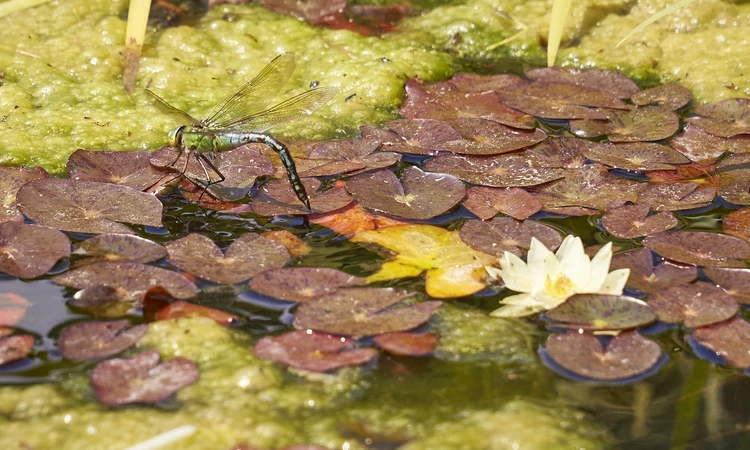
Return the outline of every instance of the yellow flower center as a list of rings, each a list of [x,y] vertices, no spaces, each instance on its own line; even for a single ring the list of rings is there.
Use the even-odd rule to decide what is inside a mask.
[[[566,298],[575,293],[575,285],[565,274],[560,274],[553,279],[550,275],[546,276],[544,289],[546,293],[551,296],[559,298]]]

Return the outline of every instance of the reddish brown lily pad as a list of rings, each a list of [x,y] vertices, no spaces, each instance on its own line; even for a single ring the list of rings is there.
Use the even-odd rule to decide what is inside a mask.
[[[169,254],[168,261],[175,266],[206,280],[218,283],[229,284],[238,283],[249,279],[261,272],[268,269],[282,267],[290,258],[289,253],[283,245],[253,233],[248,233],[237,239],[227,248],[224,254],[209,237],[193,233],[183,238],[168,243],[166,247]]]
[[[614,270],[626,268],[631,270],[627,285],[642,292],[649,293],[670,286],[693,282],[698,276],[697,268],[693,266],[684,266],[665,261],[660,262],[656,267],[653,263],[653,255],[647,247],[614,255],[609,269]]]
[[[0,293],[0,330],[5,329],[2,327],[13,326],[23,319],[27,310],[31,304],[25,297],[11,292],[7,292],[3,293]],[[0,338],[4,335],[0,333]]]
[[[730,269],[711,267],[706,267],[702,269],[704,274],[719,287],[734,297],[737,302],[746,305],[750,305],[750,269],[741,268],[735,269]]]
[[[463,204],[468,210],[481,219],[486,220],[491,219],[500,212],[508,215],[518,220],[523,220],[531,216],[541,210],[542,206],[540,202],[536,199],[534,195],[520,188],[498,188],[479,186],[468,188],[466,197]]]
[[[326,16],[335,14],[342,11],[346,6],[346,0],[308,0],[301,2],[294,0],[260,0],[260,4],[269,10],[277,13],[292,16],[311,23],[314,23]]]
[[[132,307],[131,303],[125,297],[126,293],[121,290],[107,286],[100,285],[96,285],[79,290],[74,294],[73,298],[69,300],[69,304],[74,307],[81,309],[95,316],[100,317],[114,318],[125,316]]]
[[[733,366],[741,369],[750,368],[750,324],[738,317],[728,321],[719,323],[694,330],[693,337],[702,345],[713,351],[716,355],[721,357]]]
[[[743,209],[734,211],[722,218],[722,229],[726,234],[750,241],[750,208],[745,208]]]
[[[4,193],[0,207],[0,222],[12,221],[19,222],[23,222],[23,215],[17,210],[16,195],[21,187],[28,182],[43,178],[49,177],[46,171],[40,168],[33,170],[17,167],[0,166],[0,192]]]
[[[268,296],[288,301],[303,302],[320,299],[344,287],[360,286],[366,284],[366,280],[335,269],[310,267],[288,267],[269,270],[262,273],[252,279],[249,285],[250,289]]]
[[[692,99],[692,94],[690,90],[682,86],[675,84],[665,84],[644,90],[635,94],[631,97],[631,101],[636,105],[641,106],[650,105],[654,104],[676,110],[686,106]]]
[[[668,323],[676,323],[683,322],[686,327],[693,328],[700,327],[727,320],[736,315],[739,308],[734,298],[723,290],[709,283],[699,281],[691,284],[684,284],[665,288],[652,293],[648,299],[648,304],[654,309],[660,321]]]
[[[25,184],[18,192],[17,199],[21,211],[28,217],[39,224],[66,231],[97,234],[104,233],[119,233],[132,234],[132,230],[117,222],[122,222],[161,227],[162,203],[155,197],[126,186],[88,181],[78,181],[67,179],[47,178]]]
[[[428,321],[434,311],[442,305],[442,301],[429,301],[401,307],[392,306],[413,295],[409,292],[390,288],[343,288],[318,300],[302,303],[295,314],[294,327],[298,329],[307,329],[334,334],[366,336],[398,331],[406,331],[417,327]]]
[[[672,211],[692,209],[707,206],[716,198],[717,190],[712,186],[702,185],[698,183],[688,182],[689,183],[647,184],[639,194],[638,199],[638,203],[646,204],[655,210],[660,211]]]
[[[724,138],[707,133],[697,126],[689,125],[684,128],[682,133],[672,139],[671,144],[675,149],[687,157],[692,161],[703,164],[713,164],[722,155],[726,152],[733,153],[750,153],[750,136],[745,135],[741,135],[730,138]]]
[[[638,193],[644,188],[643,184],[611,175],[605,167],[597,164],[589,164],[577,169],[564,169],[565,178],[545,185],[537,190],[537,199],[541,201],[544,209],[578,206],[600,210],[606,210],[611,207],[619,206],[628,202],[635,203]]]
[[[637,171],[668,170],[674,169],[675,165],[688,163],[690,160],[677,151],[667,146],[653,143],[636,142],[638,143],[604,144],[582,149],[583,154],[590,159],[615,168]]]
[[[305,215],[315,213],[324,213],[342,208],[351,203],[353,198],[342,185],[336,185],[324,191],[319,191],[322,182],[314,178],[301,179],[309,196],[312,209],[308,210],[305,206],[301,204],[289,183],[286,179],[278,179],[264,184],[251,205],[253,213],[264,216],[287,215]]]
[[[179,357],[167,362],[159,364],[160,356],[156,350],[141,353],[133,357],[125,359],[112,359],[100,362],[93,370],[91,374],[91,384],[99,401],[108,405],[120,405],[134,403],[157,403],[166,399],[179,390],[197,381],[199,374],[195,363],[189,359]]]
[[[528,150],[528,153],[535,155],[548,162],[544,165],[551,167],[580,168],[586,164],[587,159],[584,154],[584,151],[592,149],[601,144],[584,139],[567,137],[549,137],[544,141]]]
[[[590,89],[596,89],[610,94],[622,99],[629,98],[640,91],[638,87],[631,79],[617,72],[597,69],[584,70],[568,68],[554,67],[547,67],[530,70],[525,74],[527,78],[536,81],[541,81],[572,84]]]
[[[645,237],[642,244],[663,257],[682,263],[718,267],[745,267],[744,259],[750,259],[750,244],[743,240],[734,237],[716,233],[702,232],[665,232]]]
[[[562,178],[565,173],[562,169],[546,166],[547,162],[525,152],[520,154],[503,155],[492,157],[454,155],[439,155],[426,162],[424,166],[426,171],[451,174],[463,180],[471,183],[494,187],[511,187],[534,186]]]
[[[570,122],[571,131],[577,136],[589,138],[606,135],[610,142],[631,142],[656,141],[669,138],[679,130],[679,119],[673,112],[659,107],[650,107],[646,106],[622,111],[612,111],[607,113],[609,117],[607,120],[574,120]]]
[[[410,224],[408,221],[397,220],[384,215],[375,214],[368,211],[356,202],[353,203],[340,210],[320,215],[317,214],[309,216],[311,222],[328,228],[339,234],[343,235],[347,237],[351,237],[363,231],[379,229]]]
[[[688,119],[689,122],[701,128],[705,131],[711,134],[722,137],[730,137],[745,134],[750,134],[750,99],[744,98],[731,98],[711,104],[698,106],[691,111],[701,117],[692,118]]]
[[[588,333],[570,332],[566,334],[554,334],[549,337],[545,345],[547,353],[557,364],[574,373],[592,379],[610,381],[625,379],[644,373],[656,365],[662,355],[662,351],[658,344],[643,337],[635,331],[629,331],[613,337],[605,347],[597,337]]]
[[[225,180],[208,188],[208,192],[217,199],[228,202],[240,200],[249,194],[259,177],[273,175],[274,171],[273,161],[260,151],[264,148],[260,143],[255,146],[244,146],[230,151],[218,153],[213,162],[216,167],[224,175]],[[202,171],[193,179],[204,180],[206,175]]]
[[[546,134],[538,128],[532,131],[522,130],[505,126],[489,120],[474,118],[467,118],[463,119],[455,119],[448,122],[453,129],[460,133],[462,139],[435,144],[434,149],[441,151],[446,151],[466,155],[491,156],[515,151],[529,147],[542,141],[546,138]]]
[[[260,235],[272,241],[278,242],[286,247],[291,257],[299,259],[307,255],[311,252],[312,248],[294,234],[287,230],[272,230],[263,233]]]
[[[448,82],[463,92],[470,93],[480,93],[501,90],[522,85],[528,82],[519,76],[508,74],[482,75],[469,73],[460,73],[453,76]]]
[[[622,330],[631,329],[649,324],[656,320],[656,315],[649,305],[642,301],[628,296],[589,294],[578,294],[568,298],[565,302],[546,313],[547,318],[556,321],[555,325],[570,328],[589,330]]]
[[[78,361],[107,358],[120,353],[136,344],[139,339],[147,332],[148,326],[143,324],[127,328],[130,324],[126,319],[116,321],[83,321],[68,326],[63,329],[58,339],[58,347],[62,356],[68,359]]]
[[[431,154],[435,152],[437,147],[446,142],[453,141],[459,141],[462,139],[461,134],[446,123],[441,121],[426,119],[400,119],[386,122],[387,127],[395,132],[403,141],[399,143],[390,143],[385,148],[392,151],[407,153],[422,154]]]
[[[432,354],[438,339],[438,336],[432,333],[427,333],[419,334],[399,332],[381,334],[373,338],[374,342],[380,347],[392,354],[400,356],[426,356]]]
[[[750,205],[750,154],[730,155],[719,162],[717,167],[717,171],[720,175],[719,195],[726,201],[739,205]]]
[[[380,145],[379,141],[364,139],[353,139],[349,140],[340,140],[328,141],[315,145],[308,155],[308,163],[313,163],[314,167],[299,171],[301,177],[318,176],[326,176],[362,170],[374,170],[388,167],[400,161],[401,156],[393,152],[374,152]]]
[[[325,372],[347,366],[352,366],[364,364],[374,358],[379,352],[373,348],[350,348],[356,343],[353,339],[329,334],[301,330],[286,333],[276,337],[264,337],[253,347],[253,353],[256,357],[281,363],[299,369],[315,372]]]
[[[623,239],[631,239],[637,237],[645,236],[668,230],[677,226],[679,223],[672,213],[668,212],[662,212],[649,216],[650,205],[646,204],[638,204],[634,205],[625,205],[608,210],[602,217],[602,224],[609,233],[616,237]]]
[[[155,184],[164,176],[164,172],[157,169],[150,163],[151,154],[143,152],[91,151],[80,149],[71,154],[66,165],[66,169],[71,179],[109,183],[124,185],[142,191],[147,189]]]
[[[117,262],[124,261],[139,263],[145,263],[152,262],[167,256],[167,252],[164,246],[152,241],[137,236],[120,234],[102,234],[78,243],[74,254],[87,256],[86,263],[105,262]]]
[[[217,309],[182,301],[176,301],[157,311],[155,315],[155,320],[166,320],[185,317],[194,317],[198,316],[207,317],[222,325],[226,326],[238,322],[240,318],[234,315]]]
[[[463,225],[459,232],[460,239],[474,249],[489,254],[501,256],[506,251],[521,256],[529,249],[532,237],[536,238],[548,248],[553,251],[562,243],[562,238],[557,230],[541,223],[527,220],[520,221],[507,217],[493,219],[489,221],[469,220]]]
[[[347,180],[346,185],[347,189],[357,200],[361,204],[369,209],[402,218],[411,219],[428,219],[439,215],[451,209],[462,200],[466,192],[464,185],[458,178],[452,175],[436,173],[426,173],[415,167],[409,167],[404,170],[400,183],[392,171],[385,170],[357,175]]]
[[[54,229],[42,226],[26,224],[17,222],[2,222],[0,226],[0,272],[21,278],[33,278],[43,275],[53,267],[59,259],[70,257],[70,242],[64,234]]]
[[[0,365],[1,365],[27,357],[33,347],[35,340],[33,336],[27,335],[11,335],[0,339]]]
[[[501,100],[505,105],[536,117],[551,119],[597,119],[602,120],[607,118],[607,114],[588,107],[596,107],[618,109],[627,109],[627,106],[614,96],[605,92],[571,84],[542,81],[538,81],[503,90],[497,92]]]

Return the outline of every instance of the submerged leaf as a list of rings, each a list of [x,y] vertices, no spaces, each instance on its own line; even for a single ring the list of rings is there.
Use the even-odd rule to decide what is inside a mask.
[[[310,23],[314,23],[322,19],[323,17],[337,13],[343,10],[346,6],[346,0],[308,0],[301,2],[294,0],[260,0],[260,4],[267,9],[274,12],[299,18]]]
[[[672,213],[668,212],[662,212],[649,216],[650,204],[625,205],[608,210],[602,217],[602,224],[607,231],[614,236],[623,239],[630,239],[657,233],[676,227],[679,223]]]
[[[284,245],[292,258],[299,259],[307,255],[312,251],[311,247],[294,234],[287,230],[273,230],[262,233],[261,236],[272,241],[277,242]]]
[[[591,294],[578,294],[568,298],[565,302],[546,313],[547,318],[557,322],[553,325],[571,328],[589,330],[621,330],[630,329],[650,324],[656,320],[656,315],[650,306],[640,300],[627,296]]]
[[[618,254],[613,257],[610,268],[613,270],[626,268],[630,269],[630,275],[626,285],[642,292],[649,293],[670,286],[693,282],[697,278],[698,272],[695,266],[685,266],[672,263],[668,261],[662,261],[654,268],[652,252],[647,248],[641,249]]]
[[[693,331],[693,337],[702,345],[706,347],[735,367],[742,369],[750,368],[750,324],[738,317],[728,321],[719,323],[709,326],[699,328]]]
[[[268,270],[253,278],[249,285],[250,289],[268,296],[284,300],[296,302],[305,302],[319,299],[335,292],[342,288],[364,285],[367,280],[334,269],[309,267],[288,267]]]
[[[0,227],[0,272],[21,278],[33,278],[43,275],[53,267],[59,259],[66,258],[70,256],[70,242],[64,234],[54,229],[42,226],[13,222],[1,222]]]
[[[719,267],[745,267],[744,259],[750,259],[750,246],[747,242],[737,238],[716,233],[704,232],[665,232],[645,237],[643,241],[644,246],[666,258],[683,263]]]
[[[737,314],[739,308],[736,301],[725,291],[709,283],[699,282],[674,286],[662,289],[652,293],[648,299],[648,303],[654,310],[662,322],[671,323],[683,322],[686,327],[693,328],[700,327],[727,320]]]
[[[531,238],[536,238],[549,249],[553,251],[562,243],[562,238],[559,232],[553,228],[538,222],[526,220],[520,221],[507,217],[493,219],[489,221],[471,220],[467,221],[459,231],[460,239],[474,249],[488,254],[502,256],[506,251],[521,257],[530,248]]]
[[[131,324],[126,319],[116,321],[83,321],[68,326],[63,329],[58,339],[58,348],[64,358],[78,361],[96,359],[103,359],[118,354],[134,345],[149,330],[147,325],[138,325],[125,329]]]
[[[673,112],[659,107],[651,107],[647,106],[629,110],[608,112],[608,117],[607,121],[597,120],[574,120],[570,122],[570,129],[576,136],[589,138],[603,135],[607,135],[610,142],[629,142],[656,141],[669,138],[679,130],[679,119]]]

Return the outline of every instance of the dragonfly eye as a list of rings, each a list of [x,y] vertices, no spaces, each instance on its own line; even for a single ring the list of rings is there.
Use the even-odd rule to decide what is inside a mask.
[[[187,127],[183,125],[169,132],[168,137],[168,142],[170,146],[174,148],[179,150],[182,146],[182,137],[184,130]]]

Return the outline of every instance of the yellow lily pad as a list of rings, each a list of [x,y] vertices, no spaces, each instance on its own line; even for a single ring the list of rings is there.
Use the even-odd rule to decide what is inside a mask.
[[[486,287],[483,278],[486,273],[483,266],[495,263],[495,257],[475,250],[463,243],[456,231],[449,231],[432,225],[409,225],[382,229],[365,231],[357,234],[350,240],[354,242],[376,244],[395,252],[395,257],[384,264],[379,271],[366,278],[368,282],[388,280],[405,277],[417,276],[425,272],[426,293],[433,298],[447,298],[467,296],[475,293]]]

